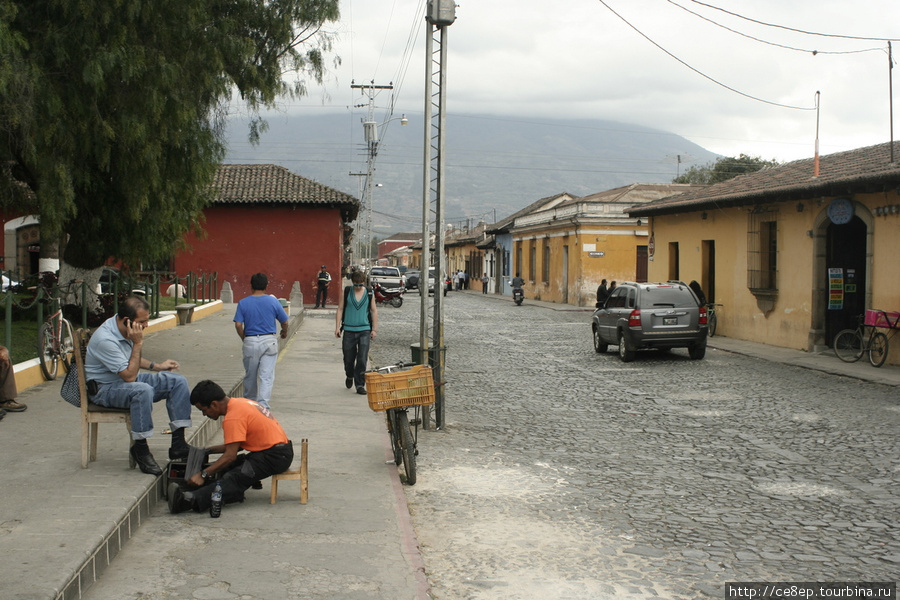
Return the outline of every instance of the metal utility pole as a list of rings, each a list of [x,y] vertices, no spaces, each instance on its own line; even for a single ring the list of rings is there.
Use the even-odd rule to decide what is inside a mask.
[[[422,268],[420,277],[427,281],[430,266],[434,266],[433,306],[429,307],[430,300],[428,292],[421,294],[420,327],[420,362],[426,365],[430,361],[433,366],[436,393],[435,412],[435,427],[440,430],[444,425],[445,410],[444,395],[446,349],[444,345],[443,316],[443,297],[445,262],[444,249],[445,140],[443,135],[446,129],[447,27],[455,21],[455,2],[451,0],[429,0],[426,10],[427,33],[426,42],[424,155],[422,238]],[[432,232],[434,236],[434,256],[433,265],[430,257]],[[425,426],[430,427],[430,414],[425,410]]]
[[[365,190],[364,204],[366,213],[365,222],[365,249],[364,254],[366,267],[371,266],[372,228],[372,195],[374,167],[374,162],[378,147],[378,137],[377,124],[374,117],[375,103],[375,96],[382,90],[393,90],[393,85],[376,85],[372,82],[368,84],[351,84],[351,89],[360,89],[368,98],[367,106],[368,110],[366,118],[363,122],[367,153],[367,168],[365,174],[357,174],[351,173],[352,176],[365,176]]]

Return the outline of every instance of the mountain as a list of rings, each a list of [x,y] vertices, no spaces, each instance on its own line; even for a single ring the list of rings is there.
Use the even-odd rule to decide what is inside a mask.
[[[449,114],[444,135],[446,147],[446,222],[459,224],[496,221],[541,198],[563,192],[582,196],[634,183],[667,183],[690,166],[714,162],[717,155],[675,134],[635,125],[596,120],[529,119]],[[366,172],[366,150],[360,112],[341,114],[314,115],[280,114],[266,116],[269,126],[256,147],[247,142],[247,122],[236,119],[228,123],[228,163],[275,164],[361,199],[365,197],[362,187],[365,177],[352,175]],[[373,180],[373,230],[379,238],[399,231],[414,231],[420,228],[423,191],[423,123],[411,115],[407,127],[394,119],[379,128],[380,137]]]

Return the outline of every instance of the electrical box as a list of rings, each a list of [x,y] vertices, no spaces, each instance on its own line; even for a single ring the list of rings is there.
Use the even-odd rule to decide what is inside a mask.
[[[455,21],[456,17],[455,12],[456,4],[454,0],[429,0],[427,8],[426,18],[432,25],[450,25]]]

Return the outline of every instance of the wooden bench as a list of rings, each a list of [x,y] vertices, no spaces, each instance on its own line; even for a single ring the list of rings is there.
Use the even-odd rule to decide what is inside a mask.
[[[281,480],[300,480],[300,504],[305,505],[308,499],[308,439],[303,439],[301,443],[301,457],[300,468],[297,470],[290,470],[272,476],[272,484],[270,500],[270,504],[275,504],[277,499],[277,494],[278,482]]]
[[[174,306],[177,312],[178,324],[182,326],[192,322],[192,316],[196,305],[191,303],[186,303]]]
[[[85,329],[79,329],[74,332],[73,340],[74,346],[74,361],[70,368],[77,368],[81,413],[82,431],[81,456],[83,468],[87,468],[90,462],[97,460],[97,451],[98,427],[99,423],[124,423],[128,434],[129,446],[133,444],[130,409],[111,408],[97,405],[90,402],[87,390],[84,366],[84,361],[87,345],[90,335]],[[132,469],[136,466],[133,458],[129,452],[129,465]]]

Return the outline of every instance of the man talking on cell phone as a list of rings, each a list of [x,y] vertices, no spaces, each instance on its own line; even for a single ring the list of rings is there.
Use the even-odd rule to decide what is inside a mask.
[[[152,407],[155,402],[165,399],[172,432],[169,458],[173,460],[188,457],[189,447],[185,440],[184,428],[191,426],[190,391],[185,376],[172,372],[180,367],[172,358],[158,362],[142,357],[143,331],[149,322],[149,305],[145,299],[138,296],[130,296],[121,304],[117,315],[109,318],[95,331],[88,344],[85,363],[85,373],[91,402],[101,406],[130,409],[134,444],[129,451],[143,473],[157,475],[163,472],[149,450],[147,439],[153,435]],[[142,368],[152,373],[140,373]]]

